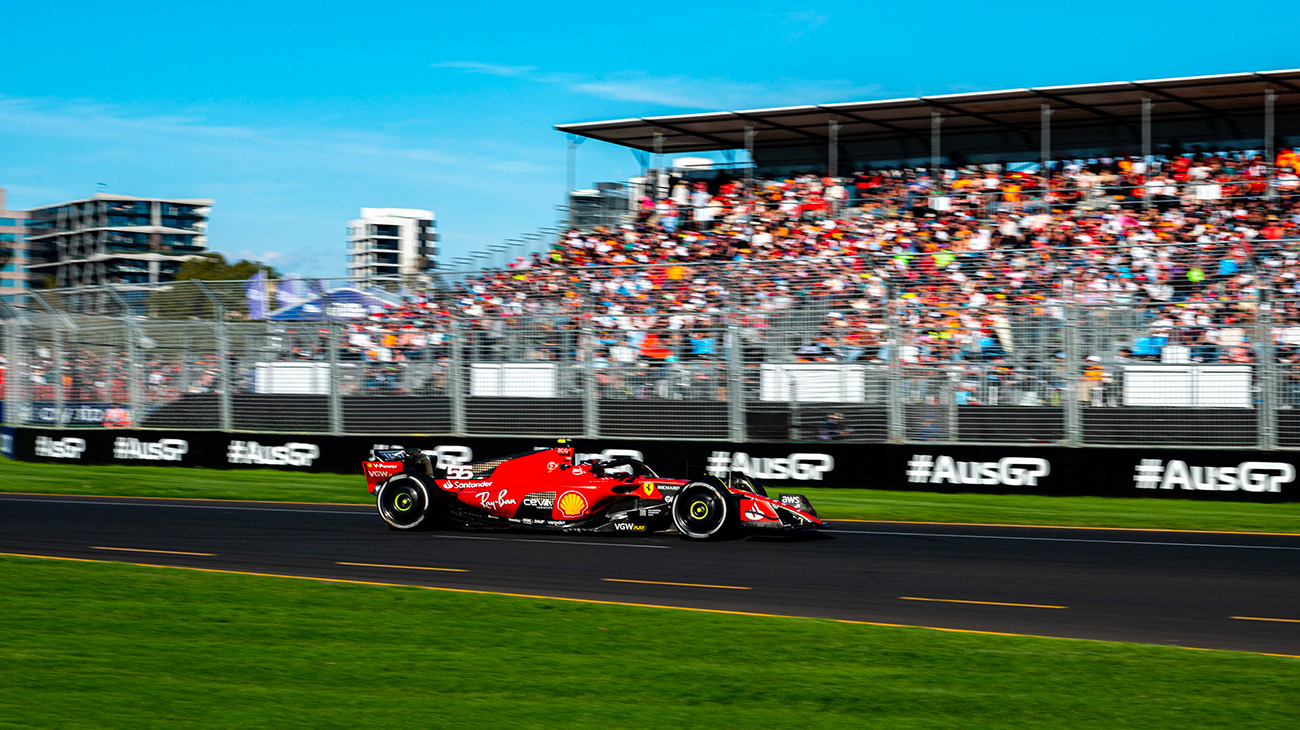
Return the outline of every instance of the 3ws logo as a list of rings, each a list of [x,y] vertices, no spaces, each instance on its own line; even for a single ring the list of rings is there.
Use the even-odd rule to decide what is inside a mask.
[[[187,441],[180,439],[164,439],[154,442],[143,442],[136,438],[128,437],[116,437],[114,444],[114,458],[125,460],[170,461],[180,461],[188,451],[189,446]]]
[[[473,453],[472,448],[466,446],[452,445],[439,445],[429,449],[423,449],[424,453],[430,454],[433,458],[435,467],[445,469],[450,467],[469,463],[473,461]],[[399,444],[372,444],[372,451],[385,450],[401,450],[406,448]]]
[[[290,442],[280,446],[264,446],[254,441],[231,440],[228,448],[227,459],[229,464],[252,464],[274,466],[310,466],[320,455],[320,449],[317,445],[309,443]]]
[[[765,479],[822,480],[824,474],[834,469],[834,459],[830,455],[819,453],[794,453],[784,458],[754,458],[743,452],[735,452],[713,451],[707,462],[706,472],[725,478],[731,471],[740,472],[754,478]]]
[[[1291,463],[1247,461],[1233,467],[1189,466],[1182,460],[1142,459],[1136,466],[1134,479],[1137,489],[1170,489],[1177,488],[1193,490],[1234,491],[1238,489],[1251,492],[1281,492],[1281,485],[1293,482],[1296,475],[1295,467]]]
[[[70,437],[55,440],[46,436],[37,436],[34,447],[34,454],[39,457],[63,459],[80,459],[86,448],[86,441],[80,438]]]
[[[908,463],[907,477],[909,482],[934,484],[945,483],[970,485],[1036,486],[1039,478],[1050,475],[1050,462],[1044,458],[1021,457],[1007,457],[994,462],[958,461],[947,455],[914,454]]]

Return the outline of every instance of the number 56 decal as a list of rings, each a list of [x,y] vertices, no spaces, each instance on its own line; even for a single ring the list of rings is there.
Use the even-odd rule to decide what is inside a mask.
[[[448,478],[455,479],[473,479],[473,471],[471,467],[467,465],[454,465],[447,467],[446,471]]]

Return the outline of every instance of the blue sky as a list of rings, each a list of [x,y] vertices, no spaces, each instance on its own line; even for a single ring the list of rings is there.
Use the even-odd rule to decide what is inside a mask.
[[[1269,32],[1270,21],[1294,26],[1293,4],[1254,2],[1247,17],[1225,18],[1223,4],[1201,2],[1010,4],[865,2],[831,5],[793,2],[701,3],[422,3],[331,6],[294,0],[208,4],[63,2],[52,4],[6,1],[3,82],[0,86],[0,187],[8,188],[11,207],[27,207],[90,195],[101,181],[114,193],[216,199],[208,242],[215,249],[307,275],[342,275],[345,227],[362,206],[435,209],[449,259],[551,223],[564,196],[566,141],[553,124],[685,112],[856,100],[1003,88],[1300,67],[1290,42]],[[578,185],[628,178],[640,169],[631,152],[590,140],[578,152]]]

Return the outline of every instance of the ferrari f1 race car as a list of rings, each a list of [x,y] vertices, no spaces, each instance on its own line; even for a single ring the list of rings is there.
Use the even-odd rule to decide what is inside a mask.
[[[507,527],[574,532],[678,533],[692,539],[716,538],[742,530],[789,532],[828,527],[803,495],[782,493],[775,499],[741,472],[731,472],[725,480],[712,476],[699,480],[661,478],[642,461],[629,458],[577,462],[573,443],[562,439],[556,447],[439,469],[429,455],[417,449],[373,451],[373,460],[364,461],[364,472],[380,516],[393,530],[424,530],[438,525]]]

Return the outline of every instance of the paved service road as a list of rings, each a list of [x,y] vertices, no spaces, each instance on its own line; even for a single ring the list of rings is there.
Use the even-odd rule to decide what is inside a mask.
[[[0,552],[67,557],[482,590],[526,594],[1052,636],[1141,642],[1300,655],[1300,536],[838,522],[837,529],[813,539],[748,538],[714,543],[693,543],[674,536],[581,535],[571,536],[498,531],[391,532],[367,506],[0,495]]]

